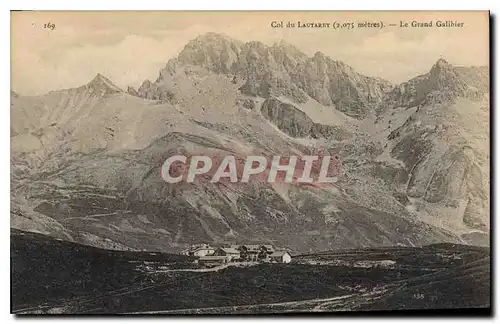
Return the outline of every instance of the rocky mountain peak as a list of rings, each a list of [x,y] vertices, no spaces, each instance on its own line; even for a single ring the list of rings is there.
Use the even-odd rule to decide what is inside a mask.
[[[93,93],[108,94],[123,92],[122,90],[107,78],[102,75],[103,74],[98,73],[86,86],[86,87],[89,91]]]
[[[283,40],[281,40],[275,44],[270,48],[275,58],[275,60],[293,64],[299,61],[303,61],[307,59],[307,55],[302,52],[295,46]]]
[[[221,33],[209,32],[203,34],[198,36],[194,39],[190,41],[189,41],[187,45],[192,44],[203,44],[208,45],[220,43],[227,43],[225,42],[234,43],[241,43],[241,42],[226,35]]]
[[[127,93],[129,93],[131,95],[135,96],[139,96],[138,92],[137,91],[134,87],[130,86],[128,86],[127,89]]]
[[[443,58],[439,58],[441,59],[438,59],[434,66],[437,67],[441,67],[439,68],[451,66],[447,60]]]
[[[211,71],[222,73],[228,73],[231,71],[232,65],[237,62],[242,43],[225,35],[216,33],[206,33],[188,42],[177,58],[180,63],[201,66]]]
[[[444,59],[440,58],[433,66],[429,72],[430,76],[437,77],[439,77],[439,75],[449,74],[450,76],[455,73],[454,68],[454,67]]]
[[[433,97],[437,95],[448,100],[454,100],[454,98],[466,98],[472,100],[480,100],[489,90],[489,80],[488,73],[484,74],[484,69],[475,67],[461,67],[452,65],[443,60],[439,60],[432,68],[428,75],[428,87],[434,92]]]
[[[394,89],[390,97],[399,105],[408,106],[416,106],[427,103],[441,103],[454,101],[457,98],[465,98],[473,100],[480,100],[488,91],[489,79],[484,67],[461,67],[453,65],[443,58],[440,58],[432,67],[429,72],[403,83]]]
[[[277,42],[273,44],[273,48],[274,47],[285,49],[291,51],[297,52],[301,52],[299,49],[292,44],[282,39]]]
[[[383,98],[387,91],[388,82],[377,78],[366,77],[358,73],[348,65],[332,59],[321,52],[317,52],[313,57],[309,57],[294,46],[282,40],[270,46],[258,41],[243,43],[222,34],[212,33],[206,33],[188,42],[177,58],[172,58],[160,72],[159,77],[154,83],[144,83],[138,90],[139,96],[149,99],[156,99],[168,97],[165,93],[174,76],[185,79],[188,74],[201,68],[217,74],[225,74],[245,80],[244,84],[239,87],[240,92],[246,95],[268,98],[272,95],[288,97],[296,103],[305,103],[310,97],[322,104],[328,106],[332,106],[350,116],[359,119],[365,118]]]
[[[340,74],[344,73],[348,76],[357,74],[352,67],[340,61],[334,60],[319,50],[310,60],[312,63],[330,73],[340,73]]]
[[[326,58],[325,54],[323,52],[319,51],[318,51],[314,54],[313,58],[316,60],[325,60]]]

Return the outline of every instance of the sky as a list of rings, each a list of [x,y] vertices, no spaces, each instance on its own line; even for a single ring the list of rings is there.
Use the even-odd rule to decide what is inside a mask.
[[[218,32],[242,41],[260,41],[268,45],[283,40],[294,45],[310,56],[319,51],[335,60],[343,61],[362,74],[386,79],[394,83],[401,83],[413,77],[427,72],[439,58],[444,58],[453,65],[489,65],[489,17],[486,11],[408,12],[318,12],[277,12],[193,12],[127,11],[91,12],[57,11],[31,12],[27,11],[11,13],[11,89],[23,95],[39,95],[54,90],[76,87],[88,83],[97,73],[101,73],[120,87],[132,86],[136,88],[146,79],[154,80],[170,58],[175,57],[188,41],[205,32]],[[272,21],[295,22],[336,22],[341,23],[384,22],[385,28],[365,28],[345,29],[323,28],[271,28]],[[450,20],[465,23],[462,28],[435,27],[437,20],[443,21]],[[400,27],[401,21],[410,23],[414,21],[435,23],[433,27]],[[47,23],[55,24],[55,29],[43,28]]]

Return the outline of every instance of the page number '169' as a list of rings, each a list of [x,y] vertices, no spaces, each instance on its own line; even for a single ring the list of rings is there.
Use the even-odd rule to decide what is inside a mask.
[[[56,27],[54,23],[47,22],[49,23],[45,23],[43,26],[44,29],[47,29],[54,30]]]

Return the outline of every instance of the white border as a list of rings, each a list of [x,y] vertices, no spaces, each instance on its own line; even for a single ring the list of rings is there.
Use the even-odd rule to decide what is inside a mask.
[[[149,1],[145,0],[137,1],[117,1],[109,4],[101,0],[74,1],[60,0],[54,0],[34,1],[28,1],[2,2],[1,6],[9,6],[1,11],[0,22],[5,46],[10,38],[10,10],[183,10],[491,10],[493,14],[500,14],[499,1],[486,1],[478,0],[441,2],[430,0],[406,1],[372,1],[368,0],[330,1],[309,0],[305,1],[285,1],[281,2],[265,0],[223,1],[218,0],[202,1]],[[1,254],[4,266],[0,268],[3,281],[0,305],[1,305],[2,322],[16,320],[10,313],[10,260],[10,242],[9,238],[10,220],[10,212],[9,208],[10,198],[10,150],[9,103],[10,97],[7,87],[10,91],[10,41],[8,46],[2,47],[1,54],[6,73],[2,75],[2,89],[1,93],[4,109],[0,109],[1,135],[0,139],[2,151],[0,181],[1,185],[0,204],[5,213],[2,217]],[[256,322],[300,320],[308,321],[312,318],[286,318],[252,318],[247,320]],[[325,319],[341,323],[349,321],[363,321],[367,318],[337,318],[327,317],[315,319]],[[202,318],[157,318],[157,320],[183,320],[189,322],[197,320]],[[370,321],[401,321],[401,318],[371,318]],[[441,320],[463,321],[474,322],[480,320],[467,318],[450,318]],[[80,318],[80,322],[103,321],[97,318]],[[136,321],[141,321],[142,318],[126,318],[122,317],[117,320]],[[495,117],[496,126],[500,125],[500,115],[496,112]],[[498,140],[494,143],[496,152],[500,152],[500,144]],[[495,193],[492,201],[500,201],[500,193]],[[498,295],[494,300],[494,309],[498,310]],[[55,318],[39,318],[39,322],[51,321]],[[439,319],[415,319],[431,323]],[[236,320],[241,318],[215,318],[215,320]],[[495,83],[494,93],[498,95],[498,84]],[[495,44],[498,40],[498,28],[496,28]],[[498,270],[496,259],[494,269]],[[496,52],[495,59],[498,59],[498,52]],[[407,317],[403,320],[413,320]],[[70,320],[66,317],[63,321]],[[497,226],[491,230],[494,232]],[[495,238],[495,248],[497,247]]]

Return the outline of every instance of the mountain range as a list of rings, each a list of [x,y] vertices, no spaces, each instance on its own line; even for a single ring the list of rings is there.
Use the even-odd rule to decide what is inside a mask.
[[[426,73],[399,84],[357,73],[352,67],[318,52],[311,58],[288,43],[280,42],[270,46],[257,42],[244,43],[220,34],[208,33],[189,41],[176,58],[169,60],[154,81],[147,80],[137,89],[130,87],[124,91],[100,74],[82,87],[55,91],[39,96],[24,96],[11,91],[11,227],[46,234],[56,238],[99,247],[124,250],[178,251],[193,243],[269,243],[298,252],[377,246],[416,246],[441,242],[455,242],[488,246],[490,226],[489,165],[489,67],[458,67],[440,58]],[[318,150],[336,151],[342,163],[338,186],[326,188],[304,188],[281,183],[250,183],[246,185],[228,186],[220,183],[166,184],[158,173],[165,157],[174,152],[246,155],[253,151],[276,156],[285,153],[309,154]]]

